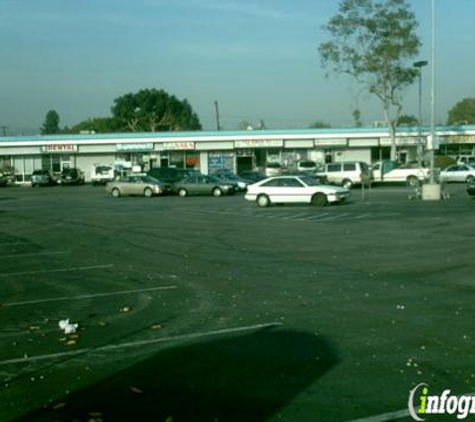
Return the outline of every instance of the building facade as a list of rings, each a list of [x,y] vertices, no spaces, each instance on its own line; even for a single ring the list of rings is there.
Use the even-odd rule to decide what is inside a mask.
[[[57,173],[66,168],[79,168],[84,172],[88,182],[92,170],[98,165],[109,165],[139,168],[143,171],[157,167],[195,168],[206,174],[221,169],[228,169],[238,173],[261,169],[269,162],[278,162],[284,167],[293,168],[299,160],[308,159],[318,162],[363,161],[369,164],[377,160],[389,158],[391,141],[388,132],[382,128],[348,129],[269,130],[224,132],[171,132],[149,133],[92,134],[38,136],[0,137],[0,166],[11,166],[17,184],[29,183],[33,171],[37,169],[47,169]],[[439,127],[436,132],[440,147],[438,153],[455,157],[461,155],[475,155],[475,126]],[[417,128],[402,128],[397,131],[396,139],[398,159],[403,162],[416,160],[418,147],[424,149],[429,132],[425,129],[420,132]]]

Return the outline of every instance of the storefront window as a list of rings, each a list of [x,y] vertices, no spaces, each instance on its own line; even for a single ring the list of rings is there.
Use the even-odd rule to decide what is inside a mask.
[[[185,160],[185,155],[183,151],[171,151],[169,157],[169,166],[171,167],[180,168],[184,168]]]

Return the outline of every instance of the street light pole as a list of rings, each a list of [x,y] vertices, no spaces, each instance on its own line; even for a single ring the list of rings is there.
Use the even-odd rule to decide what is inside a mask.
[[[419,170],[422,166],[422,153],[423,147],[422,149],[423,144],[422,139],[422,67],[427,66],[428,62],[424,60],[414,62],[413,66],[418,69],[419,90],[418,107],[418,131],[417,154],[418,164]]]
[[[434,148],[436,144],[435,133],[435,84],[436,72],[435,68],[436,64],[436,21],[435,0],[432,0],[431,7],[432,11],[431,22],[431,86],[431,128],[430,132],[431,140],[430,163],[430,183],[433,184],[435,183],[434,170]]]

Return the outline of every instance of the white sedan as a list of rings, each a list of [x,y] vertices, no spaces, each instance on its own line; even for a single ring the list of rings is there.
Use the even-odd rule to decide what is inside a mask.
[[[468,165],[462,164],[457,164],[449,166],[440,172],[440,180],[447,182],[471,182],[475,181],[475,168]]]
[[[328,203],[336,203],[344,201],[350,194],[349,190],[345,188],[323,185],[319,184],[316,180],[309,176],[279,176],[268,178],[254,184],[248,186],[245,199],[256,202],[259,206],[266,207],[273,203],[306,203],[318,206],[324,206]]]

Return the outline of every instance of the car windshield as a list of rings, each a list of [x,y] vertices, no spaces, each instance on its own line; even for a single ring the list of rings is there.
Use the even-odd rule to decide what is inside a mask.
[[[100,166],[96,167],[96,174],[102,174],[107,173],[112,170],[112,167],[108,166]]]
[[[299,167],[302,168],[310,168],[308,169],[314,168],[316,167],[316,163],[312,161],[303,161],[299,163]]]

